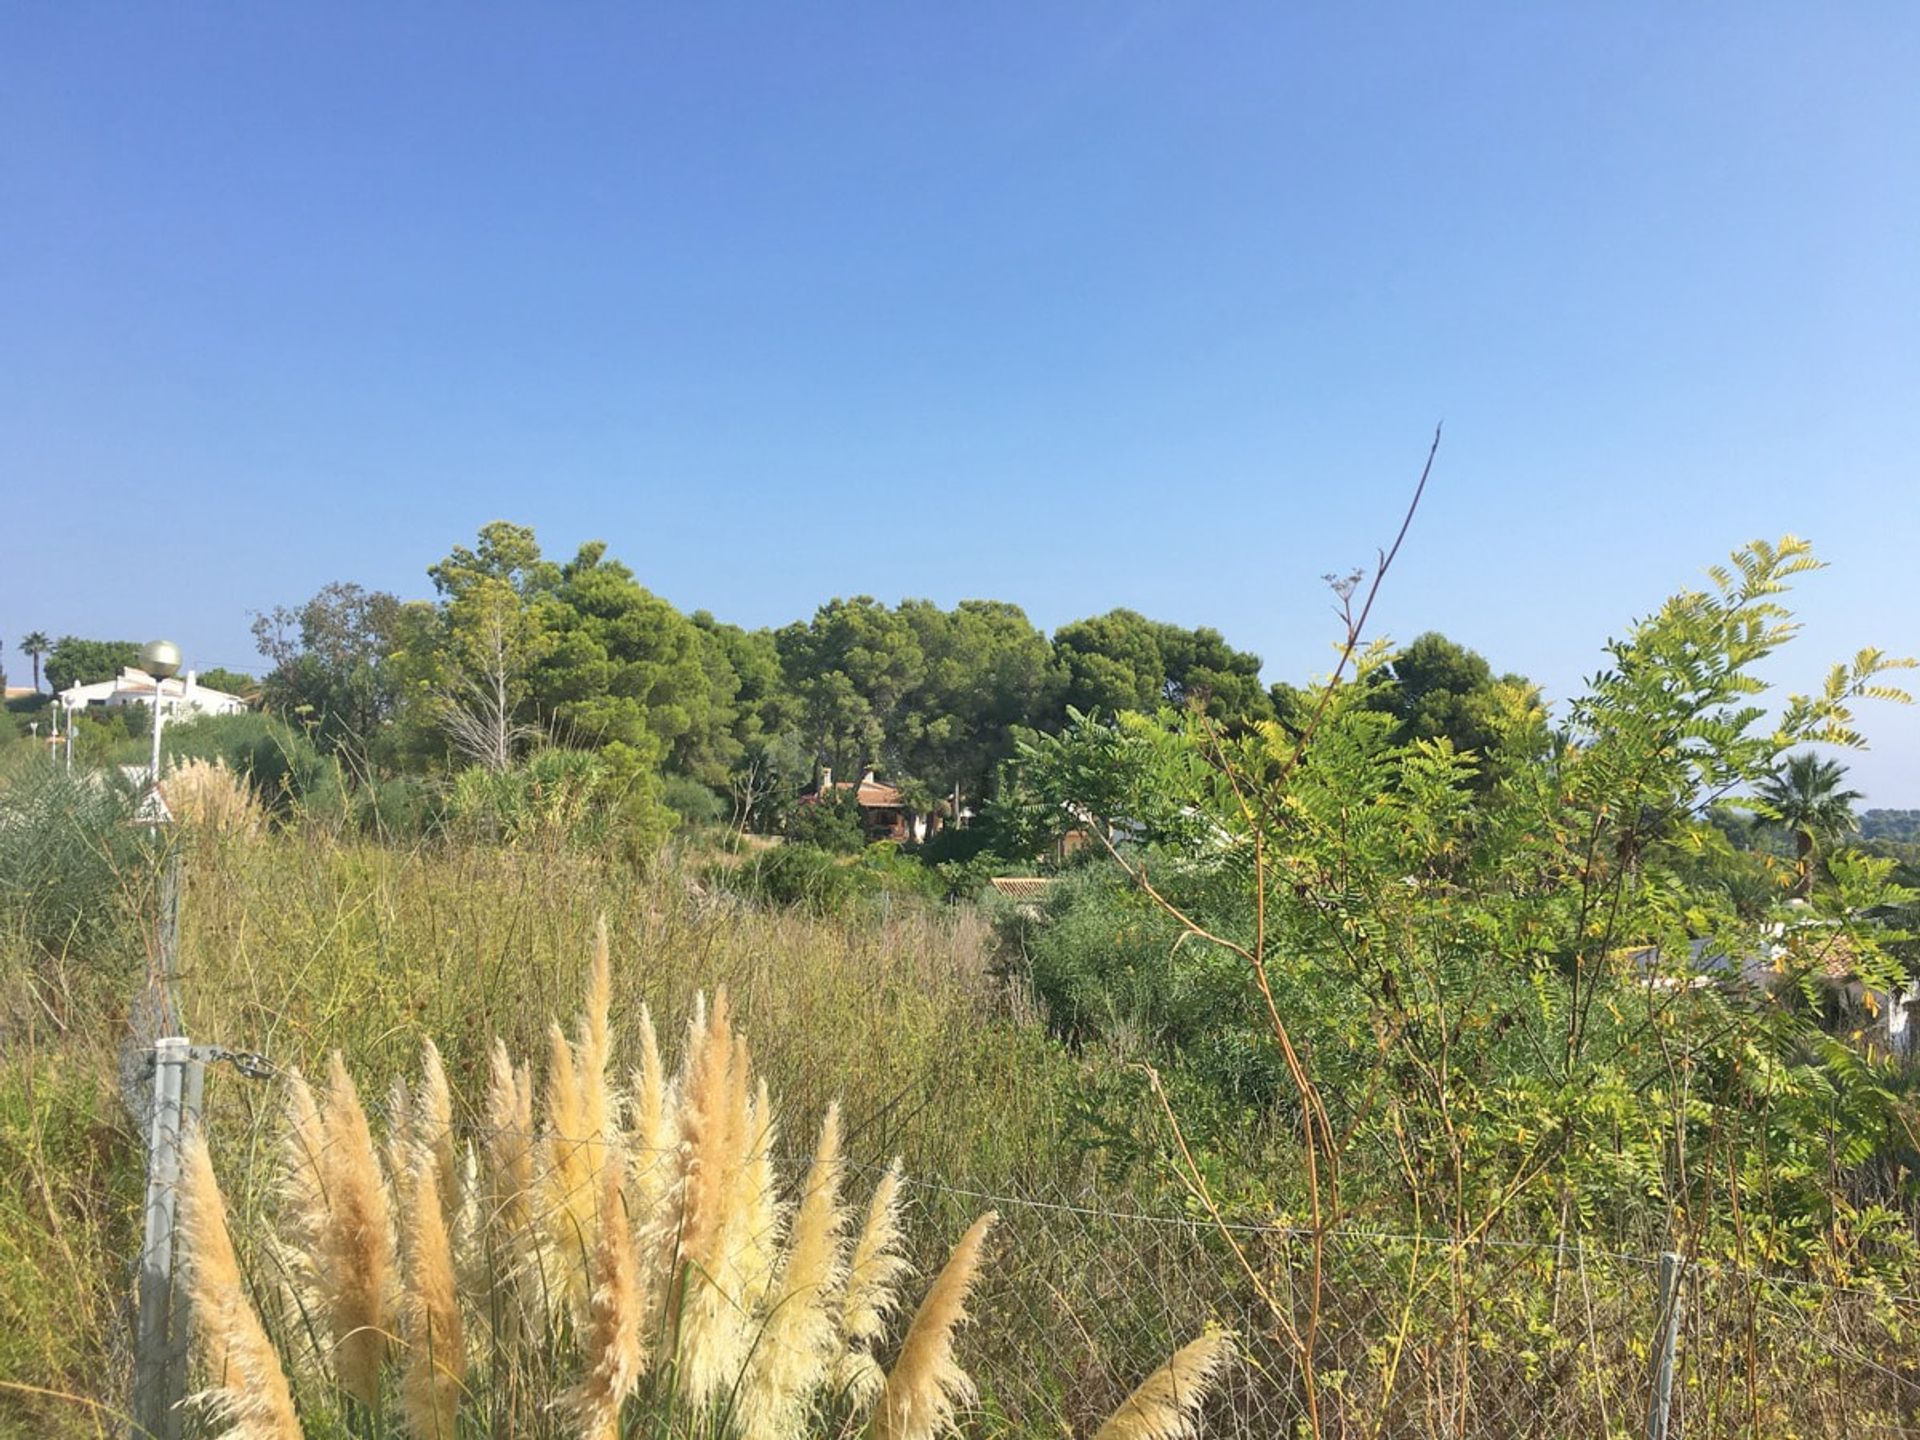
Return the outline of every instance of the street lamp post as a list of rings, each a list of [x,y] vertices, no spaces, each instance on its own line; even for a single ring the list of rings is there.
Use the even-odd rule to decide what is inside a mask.
[[[182,657],[178,646],[167,640],[154,640],[145,645],[140,652],[141,667],[155,680],[152,701],[152,753],[150,773],[157,809],[161,771],[161,743],[163,718],[162,689],[164,680],[173,677],[181,669]]]

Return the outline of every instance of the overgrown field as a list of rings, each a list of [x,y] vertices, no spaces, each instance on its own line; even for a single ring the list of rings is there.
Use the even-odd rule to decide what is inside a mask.
[[[1796,630],[1778,595],[1815,564],[1800,541],[1753,545],[1632,629],[1556,731],[1529,693],[1506,690],[1486,755],[1403,734],[1373,703],[1383,652],[1348,649],[1356,676],[1304,696],[1301,723],[1223,729],[1202,708],[1074,722],[1024,749],[1016,805],[1082,818],[1100,840],[1024,910],[958,903],[890,844],[845,859],[768,844],[747,864],[608,841],[612,813],[574,814],[566,759],[512,774],[512,794],[541,803],[408,846],[372,839],[355,806],[279,806],[207,756],[167,777],[178,820],[161,839],[132,825],[133,796],[29,758],[0,779],[0,1422],[27,1435],[124,1431],[129,1294],[142,1192],[141,1059],[166,1028],[247,1058],[211,1069],[204,1144],[183,1188],[206,1433],[237,1417],[267,1435],[386,1435],[928,1440],[954,1420],[967,1435],[1177,1440],[1193,1411],[1211,1437],[1640,1436],[1670,1382],[1671,1437],[1920,1435],[1920,1074],[1891,1022],[1915,971],[1920,887],[1806,820],[1789,857],[1735,848],[1722,803],[1822,769],[1802,746],[1859,744],[1852,705],[1908,698],[1884,676],[1909,664],[1868,648],[1770,719],[1754,669]],[[158,976],[156,923],[174,859],[181,913],[176,974]]]
[[[705,890],[689,869],[669,859],[649,872],[569,851],[439,847],[403,852],[298,829],[266,837],[185,839],[179,992],[187,1034],[320,1077],[338,1049],[377,1115],[394,1079],[417,1072],[423,1039],[436,1040],[461,1106],[480,1104],[492,1039],[539,1066],[551,1024],[579,1010],[598,917],[609,927],[612,1033],[630,1038],[643,1005],[658,1017],[670,1060],[697,995],[725,989],[782,1116],[785,1167],[800,1166],[828,1104],[840,1104],[849,1169],[862,1192],[896,1156],[914,1180],[905,1214],[924,1269],[957,1234],[953,1219],[988,1207],[968,1194],[1092,1195],[1097,1163],[1076,1132],[1074,1099],[1092,1057],[1067,1054],[1034,1021],[1020,991],[990,974],[988,925],[975,908],[900,904],[823,919],[796,909],[761,909]],[[128,1013],[152,936],[137,918],[153,897],[142,858],[130,849],[103,870],[100,903],[116,907],[124,923],[54,956],[32,931],[36,907],[15,903],[6,939],[7,1044],[0,1065],[5,1252],[0,1252],[0,1356],[11,1389],[0,1405],[19,1433],[94,1433],[125,1396],[127,1315],[143,1173],[139,1144],[117,1094],[130,1067]],[[210,1139],[240,1224],[269,1209],[285,1105],[284,1085],[213,1066],[206,1091]],[[1139,1352],[1117,1357],[1113,1379],[1059,1403],[1081,1415],[1118,1397],[1182,1339],[1149,1289],[1130,1282],[1089,1325],[1127,1333]],[[1079,1350],[1057,1334],[1011,1341],[989,1322],[969,1342],[1004,1349],[1037,1374]],[[982,1282],[982,1316],[1030,1263],[1011,1241]],[[610,1068],[622,1077],[640,1057],[623,1043]],[[1042,1382],[1067,1395],[1080,1383],[1062,1375]],[[464,1107],[454,1117],[463,1134],[481,1118]]]

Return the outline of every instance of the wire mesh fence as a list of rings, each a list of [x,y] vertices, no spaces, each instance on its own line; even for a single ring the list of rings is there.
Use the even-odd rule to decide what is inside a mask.
[[[1519,1436],[1920,1436],[1920,1296],[1840,1288],[1680,1256],[1671,1396],[1663,1431],[1650,1430],[1665,1306],[1659,1257],[1616,1253],[1571,1240],[1472,1240],[1343,1229],[1323,1235],[1244,1222],[1226,1233],[1210,1219],[1146,1215],[1105,1208],[1096,1193],[979,1196],[921,1182],[915,1196],[938,1233],[970,1207],[990,1203],[1002,1213],[1001,1252],[1011,1257],[983,1282],[973,1363],[991,1418],[1013,1434],[1086,1433],[1117,1405],[1148,1362],[1211,1323],[1238,1335],[1242,1358],[1206,1409],[1209,1436],[1319,1435],[1462,1440]]]
[[[991,1259],[976,1285],[960,1358],[980,1388],[968,1433],[984,1436],[1087,1436],[1178,1346],[1211,1328],[1233,1332],[1238,1356],[1205,1405],[1202,1433],[1220,1440],[1302,1436],[1450,1440],[1522,1436],[1920,1436],[1920,1295],[1836,1286],[1697,1257],[1681,1257],[1677,1288],[1663,1288],[1660,1257],[1611,1251],[1573,1238],[1449,1237],[1341,1226],[1320,1234],[1247,1215],[1224,1218],[1144,1209],[1090,1176],[990,1184],[926,1174],[905,1177],[912,1257],[921,1280],[936,1272],[953,1240],[985,1209],[999,1212]],[[254,1144],[238,1181],[254,1197],[240,1208],[263,1224],[272,1210],[272,1147]],[[1676,1317],[1671,1399],[1656,1427],[1657,1371],[1668,1304]],[[879,1164],[849,1160],[848,1197],[857,1203],[880,1177]],[[809,1156],[792,1151],[777,1163],[789,1190],[806,1171]],[[262,1290],[280,1286],[268,1242],[258,1247]],[[485,1147],[487,1128],[461,1125],[458,1139]],[[824,1433],[854,1433],[844,1413]]]

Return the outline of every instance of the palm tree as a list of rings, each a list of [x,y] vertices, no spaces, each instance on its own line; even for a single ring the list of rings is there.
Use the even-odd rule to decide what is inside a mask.
[[[35,691],[39,691],[41,680],[41,657],[51,649],[51,642],[44,632],[33,631],[26,635],[20,642],[20,649],[31,659],[33,672],[33,683]]]
[[[1859,792],[1840,788],[1847,772],[1838,762],[1820,759],[1814,752],[1805,752],[1789,757],[1784,769],[1761,783],[1757,794],[1779,824],[1795,836],[1798,871],[1795,893],[1804,897],[1811,889],[1815,846],[1828,844],[1856,830],[1859,823],[1852,806],[1864,796]]]

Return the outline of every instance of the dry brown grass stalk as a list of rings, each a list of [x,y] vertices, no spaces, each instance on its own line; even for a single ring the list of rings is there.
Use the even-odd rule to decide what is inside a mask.
[[[1226,1332],[1212,1331],[1188,1343],[1128,1397],[1095,1434],[1094,1440],[1191,1440],[1199,1434],[1198,1409],[1230,1359],[1234,1349],[1232,1338]]]
[[[365,1406],[377,1406],[380,1370],[389,1338],[388,1299],[393,1280],[394,1235],[380,1168],[365,1111],[340,1053],[331,1056],[327,1100],[321,1112],[324,1135],[322,1158],[325,1208],[313,1267],[331,1334],[334,1368],[340,1386]]]
[[[184,1149],[181,1199],[188,1289],[198,1347],[210,1384],[203,1394],[237,1440],[298,1440],[302,1433],[285,1374],[265,1330],[246,1293],[227,1225],[225,1206],[202,1135],[189,1134]]]
[[[959,1408],[972,1402],[975,1392],[972,1380],[954,1359],[954,1332],[968,1318],[965,1303],[982,1258],[986,1237],[999,1217],[991,1210],[976,1220],[959,1242],[918,1308],[872,1417],[871,1440],[928,1440],[953,1426]]]
[[[411,1207],[407,1217],[406,1280],[403,1309],[406,1361],[401,1390],[403,1415],[414,1440],[454,1440],[457,1406],[466,1369],[465,1339],[458,1301],[452,1252],[436,1173],[438,1164],[433,1147],[423,1144],[416,1148],[413,1178],[409,1188]]]

